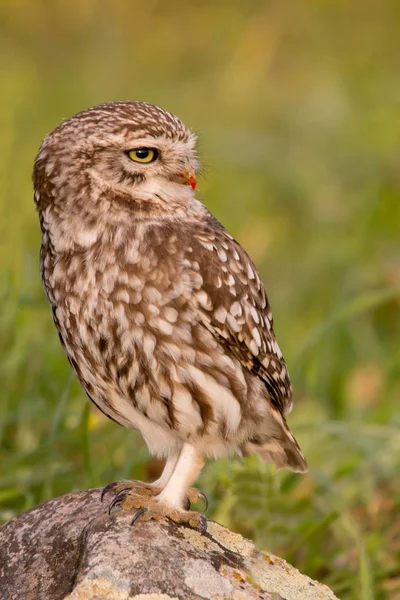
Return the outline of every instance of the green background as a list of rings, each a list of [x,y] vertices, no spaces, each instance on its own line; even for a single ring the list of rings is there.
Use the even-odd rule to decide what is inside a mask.
[[[303,477],[263,465],[256,459],[208,463],[199,485],[210,497],[210,515],[294,563],[299,569],[331,586],[342,599],[400,599],[400,432],[400,316],[399,312],[400,264],[400,4],[397,0],[315,1],[296,0],[188,2],[79,0],[3,0],[0,4],[1,109],[0,114],[0,517],[3,521],[38,502],[72,490],[102,485],[119,478],[154,478],[161,464],[150,459],[140,437],[107,420],[90,404],[73,377],[57,337],[38,277],[39,226],[32,199],[31,170],[41,139],[64,118],[91,105],[118,99],[146,100],[168,108],[200,135],[200,151],[206,174],[198,183],[198,195],[251,254],[263,277],[273,309],[277,335],[292,375],[296,404],[289,421],[310,463],[310,473]]]

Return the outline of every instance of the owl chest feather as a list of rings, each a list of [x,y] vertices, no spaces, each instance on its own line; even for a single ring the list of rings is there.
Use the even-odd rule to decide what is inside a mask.
[[[42,273],[48,297],[53,309],[54,317],[68,355],[72,359],[79,354],[79,364],[95,362],[98,374],[104,373],[104,378],[121,376],[127,369],[127,361],[153,364],[156,343],[171,337],[180,324],[184,330],[188,307],[184,297],[190,295],[192,284],[189,275],[183,273],[179,258],[173,256],[167,246],[159,253],[139,239],[127,240],[117,248],[111,245],[97,244],[90,248],[77,252],[58,254],[44,248],[42,252]]]

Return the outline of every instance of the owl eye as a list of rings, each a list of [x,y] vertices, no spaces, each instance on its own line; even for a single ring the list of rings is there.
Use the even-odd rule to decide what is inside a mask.
[[[140,148],[128,151],[127,153],[130,159],[136,162],[141,163],[147,163],[154,162],[158,157],[158,152],[156,149],[146,148]]]

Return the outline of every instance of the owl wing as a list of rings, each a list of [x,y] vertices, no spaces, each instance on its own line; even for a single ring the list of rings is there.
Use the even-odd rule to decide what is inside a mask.
[[[207,224],[202,224],[192,235],[192,247],[188,248],[192,265],[200,274],[203,280],[202,286],[195,294],[201,321],[242,364],[264,382],[272,402],[282,413],[290,412],[292,405],[292,390],[284,358],[275,338],[271,311],[266,293],[255,266],[245,251],[212,216],[211,216]]]

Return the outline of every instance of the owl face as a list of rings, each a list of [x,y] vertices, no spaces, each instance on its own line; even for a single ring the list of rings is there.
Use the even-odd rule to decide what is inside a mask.
[[[196,138],[177,117],[159,107],[140,102],[113,102],[86,110],[65,121],[47,136],[41,147],[36,163],[35,176],[43,169],[47,180],[54,188],[50,197],[58,200],[64,196],[67,200],[82,195],[84,187],[97,190],[97,198],[107,193],[116,196],[116,206],[120,198],[124,208],[143,202],[166,207],[169,202],[183,204],[191,200],[196,183],[196,172],[199,167],[196,151]]]
[[[194,190],[196,185],[196,171],[199,165],[195,150],[195,138],[189,134],[187,139],[170,138],[164,135],[152,136],[139,131],[137,132],[125,132],[120,136],[116,136],[103,140],[101,144],[94,144],[91,174],[96,176],[106,186],[108,185],[115,189],[126,189],[140,197],[163,196],[170,195],[175,196],[185,194],[187,190],[182,189],[182,184]]]

